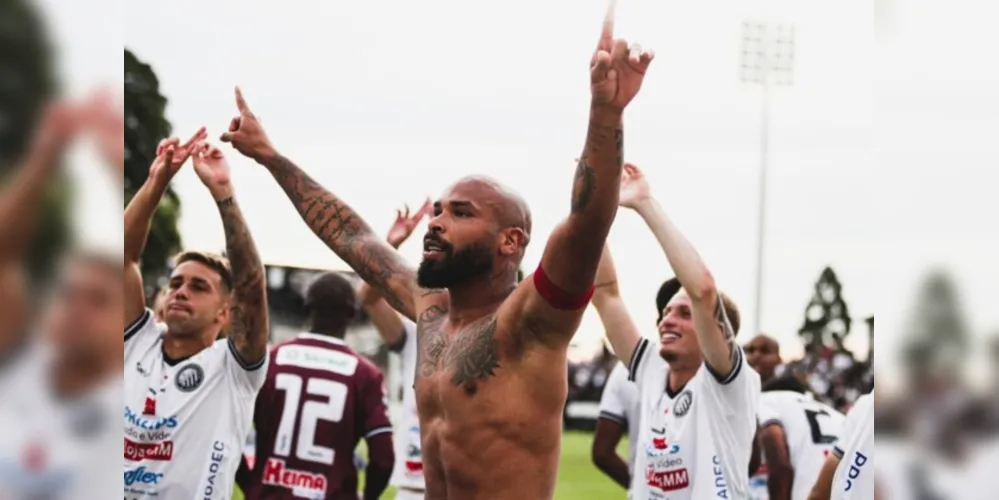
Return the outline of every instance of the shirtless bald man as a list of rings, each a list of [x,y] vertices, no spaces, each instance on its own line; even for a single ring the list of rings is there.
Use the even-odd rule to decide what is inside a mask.
[[[613,3],[591,62],[591,106],[588,135],[573,181],[571,213],[552,234],[537,271],[518,285],[516,275],[531,234],[531,215],[522,198],[495,182],[481,177],[463,178],[446,190],[436,203],[424,241],[423,260],[418,269],[410,266],[344,202],[323,188],[272,146],[260,124],[237,92],[239,113],[222,139],[269,170],[315,234],[404,315],[418,322],[418,369],[415,386],[422,435],[426,498],[461,500],[545,499],[553,497],[559,460],[562,411],[567,391],[565,372],[568,345],[577,328],[593,290],[593,282],[605,240],[616,215],[622,169],[623,143],[622,112],[639,90],[653,54],[613,37]]]

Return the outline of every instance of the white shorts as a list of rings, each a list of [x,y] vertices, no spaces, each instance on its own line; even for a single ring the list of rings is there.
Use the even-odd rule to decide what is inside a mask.
[[[395,500],[424,500],[424,493],[400,488],[396,491]]]

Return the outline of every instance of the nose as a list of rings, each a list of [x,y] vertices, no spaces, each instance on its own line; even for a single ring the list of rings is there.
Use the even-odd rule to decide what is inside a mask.
[[[439,213],[441,214],[433,215],[429,218],[428,225],[428,232],[433,233],[444,233],[443,212]]]
[[[188,300],[189,297],[186,290],[186,286],[181,286],[173,291],[172,298],[174,300]]]

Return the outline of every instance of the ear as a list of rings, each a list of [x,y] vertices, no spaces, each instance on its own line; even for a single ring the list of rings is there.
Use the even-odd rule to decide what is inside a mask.
[[[528,242],[526,233],[520,228],[511,227],[502,230],[500,234],[500,240],[499,251],[501,255],[506,256],[514,255],[522,251],[526,246]]]

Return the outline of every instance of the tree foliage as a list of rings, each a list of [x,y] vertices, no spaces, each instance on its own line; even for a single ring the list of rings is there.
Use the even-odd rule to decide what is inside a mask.
[[[912,371],[927,374],[956,373],[968,354],[970,340],[966,319],[960,305],[956,287],[950,275],[942,271],[934,271],[927,276],[918,293],[906,333],[906,347],[903,354],[905,363]]]
[[[124,192],[126,205],[146,180],[160,140],[170,136],[173,127],[164,116],[167,100],[160,92],[158,78],[150,65],[140,61],[129,49],[124,50],[125,143],[125,163]],[[142,269],[147,283],[151,285],[159,278],[166,274],[169,259],[181,249],[181,239],[177,226],[180,214],[180,201],[173,189],[168,189],[154,217],[142,260]]]
[[[846,350],[843,344],[851,330],[852,322],[847,305],[842,297],[842,286],[832,268],[826,267],[820,275],[814,287],[813,294],[805,310],[805,320],[799,332],[806,346],[810,349],[825,347],[840,351]]]
[[[47,102],[54,97],[58,89],[54,68],[53,50],[40,14],[29,0],[7,0],[0,3],[0,178],[9,178],[30,145],[38,118]],[[64,174],[59,172],[46,193],[40,215],[39,226],[32,243],[28,264],[34,278],[45,279],[50,273],[55,259],[70,241],[69,208],[72,202],[70,185]]]

